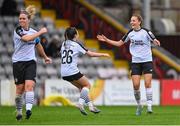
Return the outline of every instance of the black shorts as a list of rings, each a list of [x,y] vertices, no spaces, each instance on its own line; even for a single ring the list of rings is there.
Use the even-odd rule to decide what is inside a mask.
[[[73,75],[67,76],[62,77],[64,81],[65,80],[71,82],[74,80],[78,80],[79,79],[83,76],[85,76],[79,72],[78,73]]]
[[[33,60],[29,61],[21,61],[14,63],[13,64],[13,74],[15,82],[16,85],[20,84],[25,83],[25,80],[32,80],[36,82],[35,78],[36,76],[36,62]]]
[[[153,63],[151,62],[146,62],[142,63],[132,63],[131,66],[131,75],[142,75],[142,73],[145,74],[149,73],[152,74],[153,72]]]

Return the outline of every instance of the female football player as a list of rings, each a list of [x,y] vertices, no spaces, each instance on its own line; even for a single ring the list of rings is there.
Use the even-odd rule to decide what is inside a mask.
[[[92,103],[88,95],[89,94],[90,84],[87,78],[82,74],[81,73],[78,68],[77,65],[78,56],[82,54],[85,54],[91,57],[109,57],[109,55],[110,54],[93,52],[87,49],[79,42],[78,41],[79,35],[77,30],[73,27],[70,27],[65,30],[65,40],[62,44],[61,51],[61,75],[64,80],[68,81],[75,86],[80,90],[80,95],[78,107],[80,111],[83,115],[87,115],[87,112],[85,111],[84,106],[86,103],[89,107],[89,110],[94,113],[98,113],[101,111],[95,107]]]
[[[151,84],[153,68],[152,58],[151,43],[152,42],[156,45],[160,46],[160,43],[155,37],[152,33],[152,32],[146,29],[141,27],[143,21],[141,16],[137,14],[133,14],[130,21],[130,24],[132,28],[128,33],[124,35],[122,39],[118,41],[114,41],[109,39],[103,35],[97,35],[97,39],[100,41],[106,42],[115,46],[121,46],[125,43],[129,41],[130,41],[130,45],[129,49],[132,56],[131,73],[134,90],[134,94],[137,104],[138,104],[136,112],[136,115],[141,115],[142,108],[140,94],[140,89],[139,91],[140,85],[140,81],[142,73],[144,74],[145,86],[146,90],[147,106],[147,111],[148,113],[152,113],[152,91]]]
[[[17,121],[22,119],[23,99],[23,93],[25,93],[26,114],[26,119],[29,119],[32,113],[31,110],[33,105],[34,97],[34,88],[36,80],[35,81],[36,73],[36,63],[35,48],[36,48],[40,55],[44,58],[46,64],[47,63],[51,63],[51,59],[47,57],[45,53],[38,37],[43,34],[47,32],[47,28],[43,28],[38,31],[35,30],[30,27],[30,21],[32,20],[36,10],[34,6],[30,5],[25,10],[21,10],[19,16],[19,26],[15,28],[14,33],[13,42],[14,40],[14,52],[12,57],[13,67],[13,74],[16,86],[16,95],[15,100],[17,115],[16,113],[16,117]]]

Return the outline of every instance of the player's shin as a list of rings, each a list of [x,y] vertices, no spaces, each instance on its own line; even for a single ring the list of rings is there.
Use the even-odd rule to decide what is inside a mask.
[[[146,92],[147,106],[147,112],[152,113],[152,88],[146,88]]]
[[[83,87],[80,93],[80,95],[79,104],[83,105],[91,100],[89,100],[88,92],[89,94],[89,89],[87,87]]]
[[[135,99],[138,105],[141,105],[141,100],[140,102],[141,98],[141,95],[139,90],[134,90],[134,93]]]
[[[17,114],[22,115],[23,101],[23,99],[22,94],[17,94],[15,100],[15,102]]]

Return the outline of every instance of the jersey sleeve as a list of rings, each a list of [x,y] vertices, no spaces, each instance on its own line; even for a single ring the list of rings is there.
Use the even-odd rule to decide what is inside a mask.
[[[129,34],[132,30],[132,29],[128,31],[128,33],[127,33],[123,36],[121,40],[126,43],[127,42],[129,41],[129,35],[128,37]]]
[[[21,26],[19,26],[15,29],[15,33],[16,37],[20,38],[24,35],[25,35],[23,32],[23,28],[22,30]]]
[[[88,50],[88,49],[84,47],[81,43],[77,42],[78,46],[77,48],[80,53],[85,54]]]
[[[148,36],[151,41],[153,41],[155,38],[154,34],[150,31],[146,32],[148,33]]]
[[[155,36],[150,30],[143,28],[147,33],[148,35],[148,39],[149,37],[150,41],[154,41],[152,40],[156,39]]]

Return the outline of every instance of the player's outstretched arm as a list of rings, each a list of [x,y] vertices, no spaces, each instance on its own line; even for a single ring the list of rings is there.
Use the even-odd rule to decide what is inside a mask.
[[[41,44],[40,43],[36,45],[37,50],[39,54],[39,55],[43,57],[46,64],[48,64],[52,63],[52,59],[48,57],[47,56],[45,53],[43,48]]]
[[[102,41],[112,45],[120,47],[120,46],[124,44],[124,42],[122,40],[118,41],[116,41],[109,39],[105,36],[103,34],[101,35],[97,35],[97,39],[100,41]]]
[[[107,53],[101,53],[90,51],[88,50],[86,54],[91,57],[109,57],[111,56]]]

